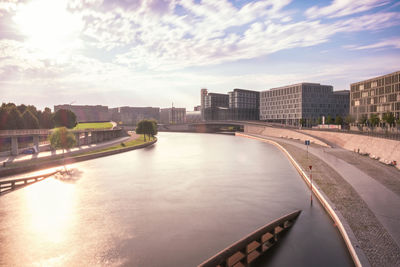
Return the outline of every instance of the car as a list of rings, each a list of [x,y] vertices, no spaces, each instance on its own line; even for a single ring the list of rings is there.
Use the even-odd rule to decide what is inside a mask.
[[[22,151],[22,154],[35,154],[37,153],[37,149],[35,147],[32,147],[28,148]]]

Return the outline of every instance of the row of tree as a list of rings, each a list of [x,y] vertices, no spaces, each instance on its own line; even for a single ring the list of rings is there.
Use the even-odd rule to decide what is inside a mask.
[[[369,118],[367,115],[360,116],[357,122],[360,125],[366,125],[370,126],[375,127],[379,125],[387,125],[393,128],[395,125],[400,126],[400,118],[396,119],[395,114],[391,112],[387,112],[382,115],[382,120],[379,116],[379,114],[371,114]],[[343,125],[349,125],[355,123],[356,121],[354,117],[348,114],[344,119],[340,116],[333,117],[330,115],[328,115],[325,120],[325,124],[333,124],[345,126]],[[322,124],[322,117],[320,117],[315,121],[311,121],[305,118],[300,119],[300,125],[305,126],[315,124]]]
[[[2,103],[0,110],[0,130],[28,129],[50,129],[56,127],[62,127],[73,128],[77,123],[75,114],[69,110],[65,110],[61,109],[54,113],[47,107],[42,111],[37,109],[35,106],[31,105],[27,106],[23,104],[17,106],[13,103]]]
[[[364,125],[375,127],[381,124],[387,125],[390,127],[394,127],[395,125],[400,126],[400,118],[396,119],[395,114],[391,112],[387,112],[382,115],[382,120],[379,116],[379,114],[371,114],[369,118],[365,115],[361,116],[358,121],[359,124]]]

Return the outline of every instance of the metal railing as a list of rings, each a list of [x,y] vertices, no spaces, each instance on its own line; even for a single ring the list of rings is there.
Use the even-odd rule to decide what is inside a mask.
[[[222,267],[241,266],[247,266],[257,258],[264,253],[275,244],[277,243],[280,234],[292,226],[302,210],[297,210],[274,221],[258,229],[252,233],[228,247],[209,259],[199,265],[198,267],[214,267],[218,266]]]
[[[0,180],[0,195],[28,185],[45,179],[55,174],[61,172],[59,171],[55,171],[50,173],[31,177],[14,179],[10,180]]]

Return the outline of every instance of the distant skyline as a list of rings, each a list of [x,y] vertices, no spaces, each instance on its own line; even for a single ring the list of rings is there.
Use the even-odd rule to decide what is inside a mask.
[[[0,0],[0,88],[1,102],[32,104],[40,108],[73,102],[77,105],[139,106],[178,107],[185,107],[189,110],[200,103],[200,88],[206,88],[213,92],[226,93],[235,88],[241,88],[259,91],[300,82],[310,82],[333,85],[335,90],[349,89],[351,83],[400,70],[400,1],[372,0],[356,1],[352,0],[312,1],[268,0],[264,1],[224,0],[157,0],[128,1],[124,0],[34,0],[21,2],[14,0]]]

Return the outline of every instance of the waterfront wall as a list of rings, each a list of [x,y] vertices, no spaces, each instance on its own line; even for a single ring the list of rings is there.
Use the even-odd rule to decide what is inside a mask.
[[[249,125],[245,124],[244,127],[244,131],[245,133],[262,135],[267,136],[292,139],[303,141],[308,140],[312,143],[327,147],[331,147],[329,145],[322,141],[309,135],[305,134],[289,129],[279,128],[275,128],[267,126],[255,125]]]
[[[394,161],[397,162],[396,167],[400,170],[400,141],[368,136],[353,134],[337,132],[306,130],[298,130],[279,128],[275,128],[267,126],[255,125],[244,125],[244,133],[283,138],[299,140],[301,141],[308,140],[312,143],[327,147],[330,147],[325,141],[336,145],[344,149],[367,155],[373,159],[377,159],[383,163],[389,164]]]
[[[312,135],[318,138],[321,138],[329,142],[331,142],[345,149],[363,154],[368,154],[372,158],[378,159],[384,163],[389,163],[394,161],[398,162],[397,163],[396,167],[399,168],[400,160],[400,141],[381,138],[361,135],[336,132],[321,131],[301,130],[302,133]]]
[[[62,158],[51,160],[52,156],[48,157],[49,161],[35,162],[33,164],[29,164],[17,167],[8,168],[4,168],[0,169],[0,177],[18,174],[28,172],[39,170],[41,169],[62,166],[66,164],[72,164],[77,162],[89,160],[93,159],[112,155],[129,151],[144,148],[152,145],[156,143],[158,139],[156,138],[155,140],[139,145],[131,147],[127,147],[116,150],[106,151],[86,155],[78,156],[74,156],[70,154],[64,159]],[[83,152],[77,151],[76,154]]]

